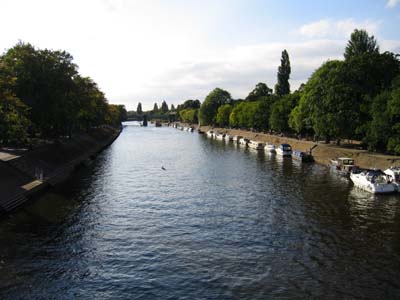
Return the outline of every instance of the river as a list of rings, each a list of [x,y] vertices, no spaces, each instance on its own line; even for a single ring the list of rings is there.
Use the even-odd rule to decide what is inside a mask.
[[[315,164],[304,164],[208,139],[203,135],[176,130],[171,128],[140,127],[128,122],[119,138],[93,161],[82,167],[63,185],[48,192],[32,203],[0,222],[0,299],[8,300],[25,299],[392,299],[400,297],[400,196],[374,196],[355,189],[349,181],[331,174],[326,167]]]

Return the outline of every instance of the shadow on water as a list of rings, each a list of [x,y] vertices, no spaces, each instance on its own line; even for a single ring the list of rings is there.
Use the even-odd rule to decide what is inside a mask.
[[[165,128],[127,126],[119,138],[92,163],[79,169],[71,179],[0,223],[0,299],[7,299],[175,299],[242,299],[290,298],[367,299],[396,298],[400,292],[399,278],[400,262],[400,206],[398,196],[373,196],[355,189],[348,180],[333,176],[324,166],[301,163],[207,138],[201,135]]]

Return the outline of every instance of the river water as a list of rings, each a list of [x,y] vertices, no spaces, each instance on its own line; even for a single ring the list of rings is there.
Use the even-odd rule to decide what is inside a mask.
[[[307,165],[208,139],[203,135],[179,131],[171,128],[140,127],[128,122],[119,138],[93,161],[82,167],[62,186],[47,193],[28,206],[0,222],[0,299],[274,299],[400,299],[400,196],[374,196],[357,190],[346,180],[331,174],[326,167],[315,164]]]

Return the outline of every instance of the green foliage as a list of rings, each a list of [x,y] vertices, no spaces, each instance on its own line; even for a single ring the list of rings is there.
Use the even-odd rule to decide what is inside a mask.
[[[374,98],[371,108],[371,113],[372,119],[367,128],[367,134],[364,140],[368,145],[369,150],[385,151],[389,139],[391,134],[391,125],[388,108],[388,103],[391,96],[391,92],[386,90]]]
[[[269,120],[270,128],[278,132],[290,132],[289,121],[289,116],[292,110],[298,105],[300,99],[300,95],[297,91],[296,93],[286,95],[277,101],[272,105],[271,112]]]
[[[345,67],[345,63],[341,61],[329,61],[313,73],[306,85],[300,101],[300,110],[296,110],[297,113],[306,112],[307,116],[303,115],[303,119],[308,120],[308,124],[297,125],[299,129],[311,124],[313,129],[317,135],[328,139],[332,137],[341,138],[351,138],[359,121],[358,112],[361,104],[354,101],[359,98],[357,94],[357,89],[352,89],[348,83],[351,79]],[[294,115],[290,123],[293,124],[293,119]]]
[[[40,134],[45,137],[71,136],[74,131],[80,130],[107,123],[115,125],[119,122],[115,119],[122,120],[127,111],[122,107],[110,107],[104,95],[90,78],[80,76],[77,71],[78,67],[73,62],[73,57],[65,51],[56,51],[45,49],[35,49],[32,45],[20,42],[0,56],[0,82],[6,82],[7,78],[12,78],[13,84],[7,87],[0,86],[2,97],[9,102],[2,102],[3,123],[7,120],[8,124],[19,121],[20,125],[12,127],[20,133],[20,141],[24,140],[28,127],[35,134]],[[0,139],[5,140],[5,132],[4,129],[1,133]]]
[[[166,113],[169,111],[168,105],[167,105],[166,101],[163,101],[161,107],[161,112],[165,114]]]
[[[179,112],[179,116],[182,122],[193,123],[197,123],[198,121],[198,109],[192,109],[188,108],[190,109],[184,109],[180,111]]]
[[[240,102],[234,106],[230,115],[229,120],[229,124],[231,127],[244,128],[251,128],[260,130],[268,128],[268,123],[270,108],[272,104],[275,99],[272,97],[266,97],[263,99],[258,101],[252,102]]]
[[[220,126],[228,126],[229,124],[229,117],[232,111],[232,105],[228,104],[224,104],[218,108],[216,119],[216,123]]]
[[[249,94],[246,98],[245,100],[248,101],[254,101],[258,100],[262,97],[267,96],[271,96],[272,94],[272,89],[271,89],[264,83],[261,82],[256,85],[256,86]]]
[[[16,144],[25,143],[28,139],[28,129],[30,125],[30,121],[27,118],[28,108],[12,93],[11,88],[15,85],[15,80],[6,73],[4,69],[0,68],[0,141],[0,145]]]
[[[199,100],[194,100],[188,99],[190,100],[186,100],[184,103],[177,106],[177,111],[179,112],[180,110],[187,109],[199,109],[201,104]]]
[[[281,64],[278,68],[277,79],[277,83],[275,86],[275,92],[278,96],[282,96],[290,93],[290,86],[289,81],[291,70],[290,62],[288,53],[285,49],[282,53]]]
[[[154,114],[156,114],[160,111],[159,110],[157,103],[154,103],[153,109],[152,112]]]
[[[361,55],[366,53],[371,54],[379,54],[379,47],[376,40],[373,36],[369,36],[365,30],[361,30],[355,29],[350,38],[345,49],[344,57],[347,60],[353,57]]]
[[[139,102],[137,106],[136,114],[137,113],[139,115],[141,115],[143,113],[142,106],[141,102]]]
[[[211,91],[204,101],[201,106],[199,111],[199,115],[200,121],[202,125],[215,124],[216,122],[216,116],[218,108],[223,105],[231,101],[231,95],[226,91],[219,88],[215,88],[212,92]]]

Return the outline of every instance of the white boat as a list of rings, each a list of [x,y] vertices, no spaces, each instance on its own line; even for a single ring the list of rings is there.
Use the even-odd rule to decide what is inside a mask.
[[[239,143],[241,145],[247,147],[249,140],[246,138],[240,138]]]
[[[293,150],[292,155],[293,158],[302,162],[314,162],[314,158],[313,157],[310,153],[298,150]]]
[[[391,167],[387,169],[383,172],[388,176],[389,181],[394,185],[397,191],[400,191],[400,167]]]
[[[368,170],[356,169],[351,172],[350,177],[355,186],[366,191],[376,194],[382,194],[391,193],[395,192],[395,186],[390,182],[388,177],[385,173],[380,170]]]
[[[265,144],[263,143],[258,141],[250,140],[248,144],[249,148],[251,148],[257,150],[263,150],[265,146]]]
[[[277,147],[276,152],[278,155],[285,156],[291,156],[292,154],[292,149],[290,145],[288,144],[280,144],[278,148]]]
[[[216,132],[215,137],[217,140],[224,140],[225,136],[225,134],[217,133]]]
[[[332,171],[339,174],[339,175],[346,176],[350,175],[351,171],[356,168],[354,161],[354,159],[346,157],[340,157],[336,159],[331,159],[329,164],[328,165]]]
[[[264,148],[265,151],[269,153],[274,154],[276,153],[275,145],[271,144],[266,144]]]
[[[234,135],[232,141],[233,139],[233,142],[239,143],[239,142],[242,137],[243,136],[238,135]]]
[[[206,135],[208,136],[206,137],[213,138],[214,134],[214,131],[210,130],[208,131],[207,131]]]
[[[228,134],[226,134],[225,137],[225,141],[229,141],[227,142],[232,141],[233,141],[233,136]]]

